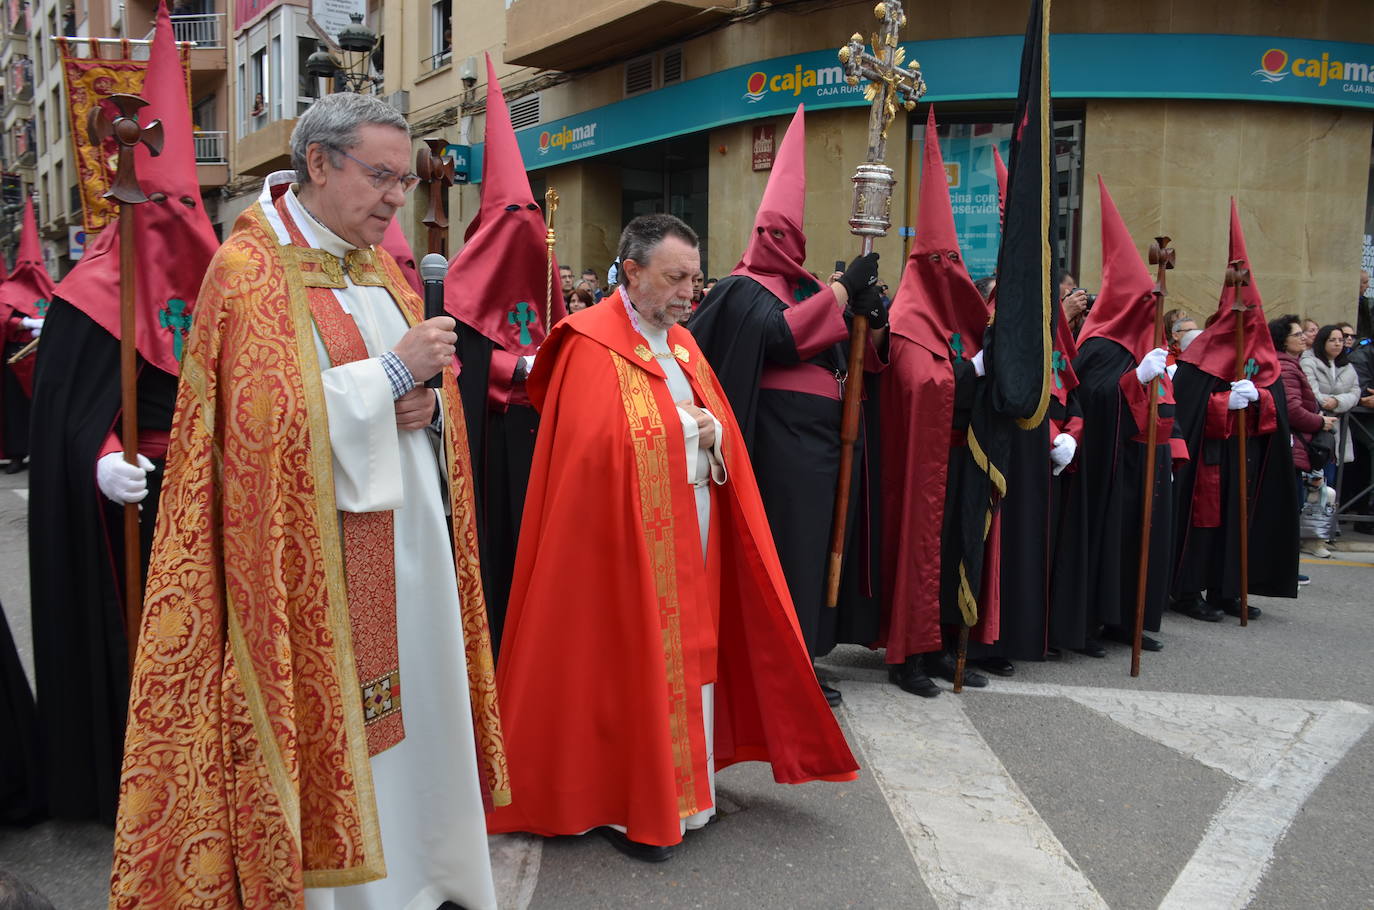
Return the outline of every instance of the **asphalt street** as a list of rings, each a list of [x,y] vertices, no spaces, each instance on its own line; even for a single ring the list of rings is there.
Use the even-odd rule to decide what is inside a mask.
[[[1312,582],[1294,602],[1255,598],[1265,615],[1245,629],[1166,615],[1161,653],[1145,655],[1142,676],[1129,678],[1127,648],[1112,646],[1104,661],[1073,655],[1059,662],[1018,665],[1014,678],[930,700],[909,697],[886,683],[879,657],[860,648],[840,648],[822,663],[822,673],[846,693],[839,715],[864,770],[854,783],[780,787],[759,764],[730,768],[718,775],[719,817],[688,837],[672,860],[653,867],[624,858],[599,838],[496,837],[491,848],[504,907],[573,910],[597,908],[1090,908],[1370,907],[1374,900],[1374,736],[1367,731],[1374,722],[1374,539],[1351,534],[1332,559],[1304,561]],[[30,880],[60,908],[105,907],[112,833],[102,826],[48,823],[29,830],[0,829],[0,865]],[[0,597],[24,659],[31,666],[26,532],[26,474],[0,476]]]

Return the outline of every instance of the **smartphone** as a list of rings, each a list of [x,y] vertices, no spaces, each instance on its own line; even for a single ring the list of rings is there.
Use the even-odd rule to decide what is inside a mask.
[[[846,263],[842,260],[836,260],[835,262],[834,271],[843,272],[846,270]]]

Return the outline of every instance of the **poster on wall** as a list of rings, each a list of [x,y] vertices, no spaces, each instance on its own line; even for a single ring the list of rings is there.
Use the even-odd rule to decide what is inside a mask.
[[[950,124],[939,140],[945,164],[945,177],[949,190],[955,225],[962,255],[970,276],[975,280],[995,273],[1001,232],[997,181],[993,155],[995,147],[1006,160],[1010,150],[1010,124]],[[913,148],[918,149],[923,139],[924,125],[913,130]]]
[[[356,13],[366,17],[366,5],[364,0],[311,0],[311,14],[316,23],[329,35],[337,40],[339,33],[351,24],[350,15]]]

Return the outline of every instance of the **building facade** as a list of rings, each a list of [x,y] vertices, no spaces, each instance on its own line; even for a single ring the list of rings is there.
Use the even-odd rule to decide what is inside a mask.
[[[768,149],[780,139],[798,102],[807,105],[808,267],[823,275],[858,248],[847,227],[853,170],[866,154],[867,111],[861,88],[845,85],[834,51],[854,33],[874,30],[869,2],[713,3],[707,0],[487,0],[389,0],[370,20],[385,37],[385,92],[404,101],[418,137],[441,136],[467,157],[472,181],[451,193],[452,250],[477,208],[486,71],[482,54],[491,54],[508,100],[537,199],[549,185],[560,193],[558,259],[605,276],[622,223],[643,211],[671,211],[691,223],[704,237],[704,269],[710,277],[727,274],[741,255],[767,178]],[[1374,223],[1370,176],[1374,125],[1374,23],[1363,0],[1317,0],[1304,4],[1232,4],[1209,0],[1173,0],[1145,6],[1056,0],[1051,21],[1061,261],[1090,290],[1100,281],[1098,174],[1105,180],[1138,242],[1166,233],[1179,253],[1170,300],[1202,316],[1214,309],[1226,264],[1229,197],[1237,197],[1267,309],[1347,319]],[[1025,2],[992,0],[981,4],[909,5],[902,46],[922,68],[937,115],[964,252],[975,278],[992,271],[998,239],[996,188],[990,149],[1009,143]],[[925,102],[891,128],[887,160],[898,176],[891,235],[878,244],[886,280],[895,283],[916,215]],[[411,238],[424,238],[418,201],[403,216]]]

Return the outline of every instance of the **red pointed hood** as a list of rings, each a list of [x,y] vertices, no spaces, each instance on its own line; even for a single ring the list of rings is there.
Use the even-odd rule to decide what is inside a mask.
[[[1051,368],[1055,379],[1050,392],[1063,404],[1067,404],[1069,393],[1080,383],[1071,364],[1078,354],[1077,343],[1063,311],[1062,300],[1056,303],[1057,310],[1054,346],[1051,358]]]
[[[53,295],[54,284],[44,264],[31,196],[26,198],[20,241],[14,266],[7,279],[0,287],[0,327],[13,311],[29,317],[35,317],[44,314]]]
[[[1007,167],[1000,154],[999,148],[995,144],[992,149],[993,153],[995,173],[997,178],[999,198],[999,218],[1005,218],[1005,207],[1009,175]]]
[[[505,100],[489,55],[483,173],[479,211],[466,232],[463,248],[450,264],[445,286],[445,305],[447,312],[512,354],[532,354],[547,335],[546,302],[553,281],[551,323],[555,324],[567,314],[558,280],[557,262],[549,264],[546,243],[546,226],[540,206],[534,200]]]
[[[419,275],[413,251],[398,221],[394,217],[386,231],[380,246],[395,259],[408,283],[416,293],[423,297],[423,283]]]
[[[1103,337],[1115,341],[1131,352],[1137,361],[1151,350],[1164,344],[1162,338],[1155,338],[1156,305],[1154,292],[1155,284],[1130,235],[1103,181],[1099,175],[1100,190],[1103,273],[1101,286],[1095,303],[1078,337],[1079,347],[1090,338]]]
[[[179,359],[199,290],[209,263],[220,242],[204,210],[198,181],[186,77],[166,6],[160,2],[143,95],[148,104],[139,114],[141,122],[161,121],[164,132],[163,152],[154,159],[142,145],[135,150],[139,183],[150,201],[133,206],[136,269],[137,349],[146,362],[174,376],[179,372]],[[86,313],[116,338],[120,337],[120,247],[118,222],[111,222],[90,245],[82,259],[59,284],[55,293]]]
[[[892,331],[918,343],[939,356],[948,358],[954,353],[968,360],[981,348],[990,309],[970,277],[960,252],[932,105],[926,127],[916,232],[904,272],[889,312]]]
[[[815,280],[805,268],[806,238],[803,230],[806,186],[804,105],[799,105],[779,146],[763,197],[757,212],[749,245],[732,274],[750,276],[787,304],[796,302],[815,293]],[[773,231],[780,232],[781,237],[775,237]]]
[[[1249,284],[1240,288],[1223,286],[1217,311],[1212,322],[1177,359],[1191,364],[1217,378],[1229,381],[1238,380],[1235,361],[1236,298],[1238,289],[1244,310],[1245,355],[1243,371],[1258,387],[1270,386],[1280,376],[1277,354],[1272,345],[1255,276],[1248,256],[1235,200],[1232,196],[1228,263],[1239,262],[1239,268],[1250,269]]]

